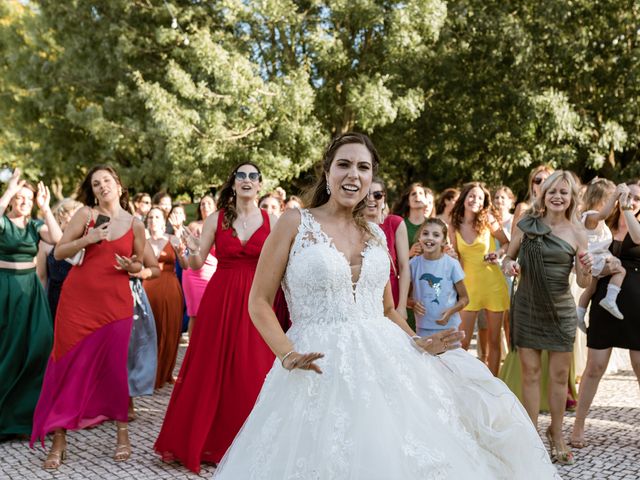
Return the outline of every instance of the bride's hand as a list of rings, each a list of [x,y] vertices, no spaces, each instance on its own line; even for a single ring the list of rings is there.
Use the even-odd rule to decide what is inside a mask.
[[[456,348],[459,348],[461,340],[465,337],[464,331],[459,331],[455,328],[451,328],[427,337],[416,340],[417,345],[432,355],[437,355]]]
[[[322,371],[315,361],[324,357],[324,354],[316,352],[303,354],[295,352],[285,358],[283,363],[283,367],[288,370],[298,369],[315,371],[317,373],[321,375]]]

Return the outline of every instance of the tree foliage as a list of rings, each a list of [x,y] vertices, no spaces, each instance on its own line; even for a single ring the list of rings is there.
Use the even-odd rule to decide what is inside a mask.
[[[598,174],[618,178],[640,174],[637,158],[640,129],[640,6],[637,2],[573,0],[524,1],[467,0],[446,3],[441,0],[222,0],[215,2],[188,0],[72,0],[67,2],[7,0],[0,5],[0,107],[3,120],[0,143],[3,162],[25,165],[31,172],[72,182],[90,165],[104,161],[120,165],[127,181],[139,188],[198,192],[221,181],[233,163],[246,159],[259,162],[273,182],[294,183],[320,159],[322,147],[331,136],[354,128],[372,135],[384,159],[382,173],[395,189],[412,180],[423,180],[437,189],[471,179],[510,184],[522,191],[527,171],[538,162],[575,170],[584,178]]]

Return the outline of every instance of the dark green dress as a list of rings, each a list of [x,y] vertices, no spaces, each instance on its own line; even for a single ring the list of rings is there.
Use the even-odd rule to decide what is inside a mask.
[[[577,323],[576,305],[570,287],[570,276],[576,252],[571,245],[551,233],[551,229],[540,219],[526,215],[517,225],[524,233],[518,258],[521,268],[519,285],[516,291],[512,308],[512,327],[513,343],[517,347],[563,352],[572,352],[575,338]]]
[[[516,348],[521,347],[542,350],[541,362],[540,403],[540,411],[549,411],[548,396],[549,373],[548,368],[548,351],[558,351],[569,352],[573,350],[577,321],[575,302],[570,290],[570,275],[576,251],[568,243],[552,234],[550,228],[539,219],[526,216],[517,225],[524,233],[518,260],[521,266],[521,275],[511,306],[511,337],[512,351],[508,353],[500,371],[499,378],[503,380],[518,398],[522,401],[522,382],[521,367]],[[577,398],[575,382],[575,368],[572,360],[569,378],[568,387],[573,399]]]
[[[0,269],[0,439],[19,434],[31,434],[33,413],[39,396],[44,373],[52,346],[53,334],[53,324],[46,296],[35,270],[33,268],[24,270]],[[19,228],[4,215],[0,219],[0,260],[11,262],[26,262],[33,261],[36,254],[40,237],[39,232],[44,222],[37,220],[30,220],[25,228]]]

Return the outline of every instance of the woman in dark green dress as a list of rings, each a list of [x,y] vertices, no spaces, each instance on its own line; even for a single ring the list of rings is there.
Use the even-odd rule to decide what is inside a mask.
[[[0,200],[0,439],[31,434],[33,412],[39,396],[43,376],[51,349],[53,336],[53,324],[46,296],[36,273],[35,258],[40,238],[54,245],[61,237],[61,231],[53,216],[49,207],[50,194],[48,189],[40,182],[36,191],[20,179],[20,171],[16,168]],[[45,221],[31,219],[34,197]]]
[[[513,347],[518,349],[522,373],[523,405],[536,426],[540,405],[541,351],[547,351],[549,356],[549,403],[551,414],[551,425],[546,433],[554,457],[559,463],[572,464],[575,460],[562,435],[562,425],[566,404],[566,395],[577,322],[576,307],[570,288],[569,277],[575,262],[577,284],[584,288],[589,284],[592,259],[587,250],[587,237],[577,220],[578,190],[572,175],[566,171],[556,171],[543,182],[540,195],[535,201],[532,211],[519,221],[503,263],[503,271],[510,276],[520,274],[520,283],[514,297],[511,332]]]

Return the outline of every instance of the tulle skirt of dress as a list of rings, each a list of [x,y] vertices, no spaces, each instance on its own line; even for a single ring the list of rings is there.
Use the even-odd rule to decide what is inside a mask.
[[[387,318],[352,318],[344,322],[294,324],[288,333],[298,352],[322,351],[326,356],[318,362],[324,373],[320,375],[307,371],[285,371],[276,360],[266,380],[254,409],[214,474],[215,480],[240,479],[368,480],[411,479],[539,479],[557,478],[557,474],[537,433],[522,406],[502,382],[494,378],[483,364],[462,350],[453,351],[437,357],[419,352],[406,334]]]

